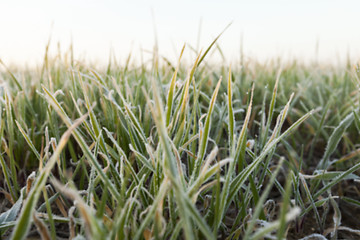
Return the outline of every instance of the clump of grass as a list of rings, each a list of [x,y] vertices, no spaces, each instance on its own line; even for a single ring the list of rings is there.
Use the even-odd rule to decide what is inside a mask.
[[[0,235],[16,239],[23,239],[32,234],[45,238],[144,239],[230,239],[234,238],[255,239],[267,238],[276,239],[302,238],[315,233],[320,236],[345,237],[358,233],[357,227],[345,221],[348,203],[359,209],[360,199],[353,191],[358,191],[359,149],[359,113],[358,74],[348,66],[340,68],[290,63],[280,65],[276,62],[265,65],[250,60],[240,67],[235,64],[214,68],[204,61],[216,39],[203,54],[199,53],[190,67],[182,63],[181,57],[186,50],[184,45],[175,68],[169,61],[162,65],[157,53],[149,67],[132,65],[118,66],[113,61],[105,71],[83,66],[60,56],[54,59],[46,57],[42,71],[29,70],[20,72],[6,67],[0,75],[1,118],[0,131],[1,146],[0,165],[1,198]],[[304,223],[306,217],[315,226],[311,231]]]

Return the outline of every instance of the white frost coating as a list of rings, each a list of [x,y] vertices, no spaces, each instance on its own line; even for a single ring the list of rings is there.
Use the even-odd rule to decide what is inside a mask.
[[[57,90],[53,95],[54,97],[58,97],[56,96],[59,95],[59,94],[65,96],[64,92],[63,91],[59,89],[60,90]]]
[[[253,149],[255,142],[255,140],[251,139],[247,141],[246,145],[249,149]]]
[[[28,177],[28,179],[34,179],[36,175],[35,171],[33,171]]]
[[[78,106],[85,105],[85,101],[83,99],[79,98],[78,97],[77,101],[76,101]]]

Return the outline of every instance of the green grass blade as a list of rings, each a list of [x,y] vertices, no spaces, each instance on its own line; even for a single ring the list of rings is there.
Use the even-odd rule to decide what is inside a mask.
[[[209,46],[201,57],[198,63],[197,64],[198,67],[200,64],[204,59],[213,46],[217,41],[220,37],[227,29],[232,23],[232,22],[228,24],[223,30],[213,41]]]
[[[29,137],[25,132],[24,130],[18,122],[18,121],[15,120],[15,122],[21,133],[25,139],[31,149],[39,161],[41,161],[41,158],[39,153],[36,149]]]
[[[233,110],[232,101],[232,81],[231,77],[232,75],[231,70],[231,66],[229,67],[228,80],[228,93],[227,91],[228,99],[228,120],[229,142],[230,149],[231,149],[233,145],[234,133],[234,128],[235,122]]]
[[[357,170],[360,169],[360,163],[358,163],[356,164],[347,170],[338,175],[331,181],[324,186],[314,194],[313,193],[313,198],[316,199],[319,197],[329,189],[335,185],[339,183],[344,180],[347,176],[351,174]]]
[[[291,190],[292,182],[292,178],[290,177],[288,177],[286,181],[285,189],[285,193],[283,197],[283,200],[280,212],[280,216],[279,218],[280,224],[279,228],[277,232],[277,238],[279,239],[283,239],[283,237],[284,237],[287,225],[286,216],[287,212],[290,210]],[[290,172],[289,175],[291,175],[294,173]]]
[[[106,174],[104,173],[102,168],[82,137],[79,132],[75,129],[74,130],[73,135],[76,140],[80,146],[82,150],[96,170],[99,175],[99,176],[104,182],[104,183],[111,193],[115,198],[115,199],[119,199],[120,195],[118,191]],[[46,94],[48,98],[48,102],[52,105],[62,119],[68,127],[71,126],[71,121],[61,106],[53,95],[43,86],[43,89]]]
[[[343,135],[346,130],[354,120],[354,113],[352,112],[346,116],[335,129],[331,135],[328,141],[326,149],[322,159],[321,160],[318,165],[318,168],[322,169],[326,169],[328,166],[328,162],[329,158],[334,151],[335,151]]]
[[[14,230],[12,234],[11,239],[18,240],[25,239],[25,238],[30,227],[31,220],[33,213],[35,209],[35,206],[40,196],[40,194],[49,176],[51,171],[55,164],[72,133],[75,129],[77,127],[83,122],[88,115],[84,115],[76,121],[68,129],[62,136],[56,150],[48,161],[45,166],[42,170],[37,178],[33,188],[31,190],[26,199],[26,201],[23,207]]]
[[[250,239],[255,240],[262,238],[266,235],[269,234],[280,227],[281,226],[281,222],[282,221],[278,220],[277,221],[269,223],[268,225],[260,229],[254,234],[252,235]],[[300,209],[296,207],[294,208],[293,208],[287,213],[286,214],[285,221],[288,222],[295,219],[299,214],[300,213]]]
[[[185,44],[182,49],[178,60],[178,64],[171,80],[168,94],[167,101],[167,105],[166,122],[166,126],[168,126],[170,122],[171,113],[173,108],[173,100],[174,96],[175,84],[177,76],[178,71],[180,66],[180,62],[185,48]]]
[[[280,69],[278,72],[276,80],[273,91],[272,98],[270,104],[268,113],[268,117],[264,134],[267,134],[269,131],[272,120],[274,113],[274,112],[276,101],[278,86],[282,70]],[[261,147],[265,146],[265,143],[267,139],[267,136],[264,135],[262,140],[263,140]]]
[[[195,163],[195,164],[192,175],[192,181],[193,183],[194,179],[198,177],[201,164],[202,164],[207,147],[210,129],[211,127],[211,115],[213,111],[215,103],[217,97],[221,82],[221,77],[217,84],[211,99],[209,108],[206,116],[204,130],[203,129],[203,134],[200,134],[200,144],[199,149]]]
[[[5,108],[6,112],[7,126],[9,137],[8,142],[9,140],[9,148],[10,166],[12,182],[14,187],[14,193],[15,197],[14,201],[18,199],[17,198],[18,194],[17,193],[20,189],[18,183],[16,166],[13,149],[14,150],[15,137],[14,128],[14,122],[12,108],[10,100],[10,96],[6,92],[5,94]]]
[[[311,116],[312,112],[313,111],[311,111],[300,118],[283,133],[280,136],[269,143],[266,149],[263,150],[257,158],[240,173],[232,181],[230,187],[229,195],[227,199],[227,205],[231,202],[235,195],[240,189],[243,184],[247,179],[248,177],[255,169],[258,166],[268,153],[270,153],[275,148],[277,143],[281,141],[283,139],[293,131],[303,122],[308,118]]]
[[[134,240],[141,239],[141,238],[146,226],[150,224],[150,222],[154,216],[157,209],[160,203],[164,198],[166,193],[169,189],[170,185],[170,181],[168,179],[164,179],[162,183],[161,182],[161,187],[160,187],[157,195],[153,203],[146,216],[143,220],[139,228],[135,237],[134,236]]]
[[[254,212],[252,216],[252,219],[248,225],[244,235],[244,238],[242,239],[246,240],[249,238],[250,234],[256,223],[256,221],[259,217],[263,211],[263,205],[271,190],[271,189],[275,182],[277,176],[282,166],[284,159],[282,158],[281,157],[280,161],[275,170],[269,181],[269,182],[256,205]]]
[[[215,214],[214,229],[218,229],[224,216],[226,206],[229,199],[229,192],[231,188],[231,183],[236,164],[237,163],[242,160],[239,158],[244,158],[245,151],[246,138],[246,135],[248,124],[250,117],[252,108],[252,104],[254,85],[253,85],[251,93],[251,96],[249,106],[247,110],[246,116],[241,130],[235,154],[235,159],[230,164],[229,169],[226,176],[224,186],[221,193],[221,198],[218,200],[220,201],[219,206]],[[240,151],[244,151],[242,154]]]
[[[0,58],[0,64],[3,65],[3,66],[7,72],[10,76],[11,78],[15,83],[19,90],[20,91],[24,90],[23,89],[21,85],[17,79],[5,64]]]

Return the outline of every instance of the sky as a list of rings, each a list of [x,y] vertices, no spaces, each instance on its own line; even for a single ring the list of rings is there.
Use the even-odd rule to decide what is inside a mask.
[[[348,55],[355,61],[359,60],[360,52],[359,10],[360,1],[351,0],[304,0],[300,1],[282,0],[260,0],[246,1],[224,0],[220,1],[210,0],[156,1],[134,0],[121,1],[107,0],[32,0],[0,0],[0,58],[7,64],[33,65],[42,62],[46,44],[51,35],[51,53],[56,54],[59,42],[61,51],[66,51],[72,41],[76,59],[103,62],[108,62],[110,50],[122,62],[131,51],[135,59],[150,57],[156,38],[159,46],[159,53],[172,61],[176,61],[183,44],[187,44],[188,57],[194,56],[190,49],[205,49],[220,32],[231,22],[231,26],[225,31],[218,42],[228,62],[240,59],[240,50],[242,45],[244,56],[262,61],[273,58],[315,60],[330,62],[345,60]],[[220,60],[220,54],[215,54],[209,58],[215,61]]]

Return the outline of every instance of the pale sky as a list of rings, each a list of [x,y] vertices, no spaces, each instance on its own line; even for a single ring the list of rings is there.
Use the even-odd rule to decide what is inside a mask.
[[[42,0],[0,0],[0,57],[5,63],[26,64],[34,64],[42,60],[48,38],[52,34],[52,53],[56,50],[59,41],[64,52],[73,38],[75,57],[107,62],[111,47],[118,59],[125,59],[131,50],[138,59],[141,49],[152,50],[155,38],[154,27],[155,23],[160,53],[174,62],[185,42],[196,48],[205,49],[227,24],[234,22],[218,41],[228,62],[239,59],[241,36],[242,36],[245,56],[262,60],[275,57],[292,58],[315,59],[316,42],[319,43],[319,60],[334,62],[345,59],[348,52],[354,60],[360,60],[360,1],[352,0],[304,0],[300,1],[262,0],[246,1],[224,0],[220,1],[210,0],[159,1],[132,0],[123,1],[101,0],[64,0],[60,1]],[[215,53],[212,60],[220,59]],[[144,58],[150,54],[143,52]],[[199,35],[199,27],[201,22],[201,30]],[[197,46],[199,36],[201,41]],[[191,51],[188,47],[189,57]]]

